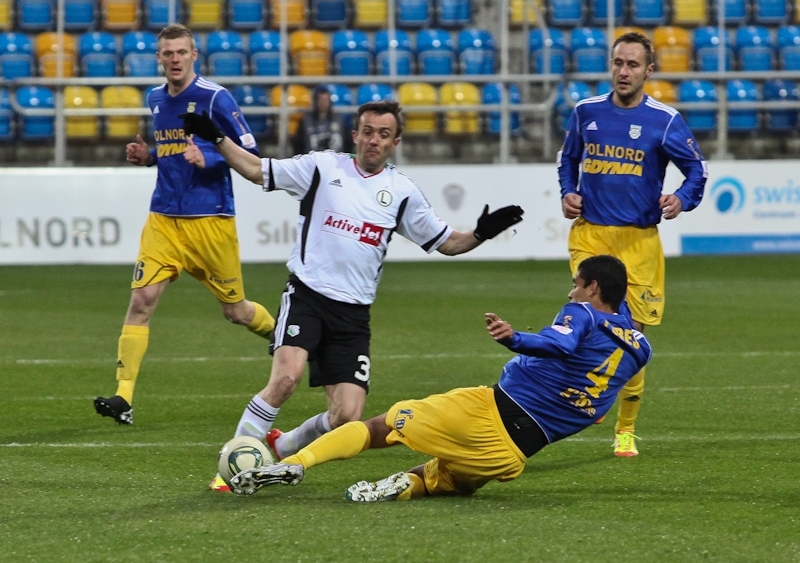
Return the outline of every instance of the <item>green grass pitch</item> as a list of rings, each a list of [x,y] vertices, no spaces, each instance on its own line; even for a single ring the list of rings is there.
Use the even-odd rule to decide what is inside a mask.
[[[270,487],[251,497],[212,493],[205,487],[215,472],[217,451],[230,436],[246,403],[266,382],[270,361],[264,341],[224,321],[214,300],[200,284],[185,275],[169,288],[151,325],[151,340],[137,386],[134,426],[120,427],[93,412],[92,397],[113,393],[117,339],[129,297],[129,267],[0,267],[0,561],[140,562],[534,562],[800,562],[800,267],[798,256],[669,259],[667,265],[667,311],[663,325],[646,331],[655,350],[638,425],[640,457],[623,459],[612,456],[613,417],[530,458],[525,474],[509,484],[491,483],[471,498],[436,498],[407,503],[351,504],[342,498],[345,488],[359,479],[375,479],[420,463],[425,458],[402,447],[368,452],[352,460],[312,468],[298,487]],[[492,310],[521,330],[545,327],[564,301],[571,286],[566,261],[388,263],[373,310],[372,387],[364,416],[378,415],[398,399],[421,397],[456,387],[494,383],[510,354],[486,335],[482,313]],[[274,310],[287,275],[284,265],[245,265],[247,295]],[[279,415],[277,427],[290,428],[324,408],[324,395],[304,381]]]

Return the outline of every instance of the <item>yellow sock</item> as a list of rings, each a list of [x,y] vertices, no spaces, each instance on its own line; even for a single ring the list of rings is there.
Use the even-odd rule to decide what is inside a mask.
[[[425,496],[426,492],[424,480],[414,473],[406,472],[411,482],[411,486],[396,497],[397,501],[416,499]]]
[[[124,325],[118,343],[118,361],[116,375],[118,386],[116,394],[124,398],[131,406],[134,388],[142,360],[146,352],[149,338],[149,327],[132,325]]]
[[[255,313],[253,319],[248,327],[250,331],[260,336],[267,338],[270,336],[275,326],[275,320],[265,307],[256,302],[252,302],[255,308]]]
[[[305,469],[333,460],[349,459],[369,448],[370,435],[365,423],[358,421],[345,424],[322,436],[295,454],[283,459],[282,463],[302,464]]]
[[[623,387],[618,396],[619,404],[615,433],[624,432],[634,432],[635,423],[637,419],[644,387],[644,381],[645,367]]]

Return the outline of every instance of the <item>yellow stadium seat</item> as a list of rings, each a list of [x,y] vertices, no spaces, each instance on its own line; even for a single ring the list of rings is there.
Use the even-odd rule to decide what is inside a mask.
[[[188,0],[187,4],[188,14],[188,27],[195,29],[220,29],[224,26],[222,25],[224,4],[223,0]]]
[[[281,5],[282,1],[286,1],[286,15],[287,27],[291,29],[305,27],[307,23],[308,9],[305,0],[270,0],[271,26],[275,29],[280,29],[282,18]]]
[[[311,30],[298,30],[290,33],[289,50],[295,74],[307,76],[322,76],[328,74],[330,55],[328,37],[324,32]]]
[[[102,0],[102,25],[105,29],[114,30],[137,29],[140,22],[140,2],[136,0]]]
[[[438,105],[436,88],[430,84],[413,82],[401,84],[398,89],[398,100],[404,108],[405,118],[404,134],[411,135],[420,135],[436,133],[437,129],[436,112],[414,112],[413,105]]]
[[[57,32],[44,32],[36,36],[35,47],[36,54],[39,64],[39,70],[42,77],[51,78],[58,76],[59,53],[58,41],[59,37]],[[63,36],[63,63],[62,68],[64,77],[71,77],[75,75],[76,57],[76,42],[74,36],[66,33]]]
[[[64,90],[64,101],[66,109],[90,109],[99,107],[99,99],[96,89],[86,86],[67,86]],[[99,119],[95,116],[73,116],[66,118],[66,135],[68,138],[81,139],[90,139],[98,137],[99,133]]]
[[[13,4],[12,0],[0,0],[0,30],[11,30],[13,27]]]
[[[534,25],[537,23],[536,12],[533,7],[534,2],[541,15],[543,8],[541,0],[511,0],[510,5],[510,16],[509,20],[511,25],[520,26],[527,20],[528,25]]]
[[[690,71],[692,46],[689,33],[685,28],[668,26],[661,26],[654,29],[653,42],[658,70],[666,72],[686,72]]]
[[[677,95],[675,87],[669,81],[655,80],[647,80],[644,85],[644,91],[653,98],[659,101],[667,104],[677,102]]]
[[[358,28],[382,28],[387,26],[388,16],[387,0],[354,0],[354,7],[355,14],[354,21],[354,26]]]
[[[440,105],[445,106],[474,105],[480,105],[480,91],[474,84],[460,82],[442,84],[440,91]],[[445,113],[444,124],[444,132],[453,135],[476,134],[481,130],[477,111],[449,111]]]
[[[298,108],[299,111],[293,112],[290,116],[288,131],[290,136],[295,135],[304,111],[310,109],[312,106],[310,90],[306,87],[301,85],[289,85],[287,89],[287,100],[286,102],[289,107]],[[281,86],[274,86],[271,92],[271,105],[279,108],[281,104],[282,90]]]
[[[700,0],[674,0],[673,5],[672,23],[680,25],[707,25],[708,21],[707,2]]]
[[[136,88],[132,86],[109,86],[102,89],[100,96],[102,108],[141,108],[143,104],[142,93]],[[132,139],[140,130],[140,116],[106,116],[106,136],[110,138],[117,138]]]
[[[800,0],[795,0],[793,1],[794,9],[794,23],[796,24],[800,24]]]

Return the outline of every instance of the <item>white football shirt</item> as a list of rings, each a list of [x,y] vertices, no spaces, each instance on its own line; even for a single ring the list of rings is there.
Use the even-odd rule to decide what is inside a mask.
[[[288,269],[310,288],[327,297],[342,302],[368,305],[374,301],[388,245],[395,231],[430,253],[437,249],[454,231],[435,212],[417,185],[390,164],[377,174],[364,176],[351,155],[327,151],[299,155],[288,159],[261,159],[265,191],[284,190],[301,203],[297,229],[298,238],[287,265]]]

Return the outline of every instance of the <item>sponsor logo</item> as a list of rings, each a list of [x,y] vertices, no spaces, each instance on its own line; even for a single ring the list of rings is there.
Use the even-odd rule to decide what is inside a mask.
[[[711,188],[709,194],[718,212],[725,214],[734,214],[740,212],[745,202],[745,190],[743,185],[737,178],[728,176],[717,180]]]
[[[393,198],[390,192],[386,190],[381,190],[376,194],[376,199],[379,204],[384,207],[391,205]]]
[[[189,102],[187,108],[186,112],[189,113],[195,113],[196,109],[196,102]]]
[[[209,275],[209,281],[220,284],[229,284],[238,281],[237,277],[225,279],[219,278],[213,275]]]
[[[382,240],[385,228],[354,219],[334,212],[327,211],[321,230],[327,232],[353,239],[363,243],[375,246],[379,246]]]
[[[396,431],[400,432],[404,427],[408,421],[414,418],[414,414],[412,409],[401,409],[397,411],[394,420],[393,427]]]
[[[634,124],[630,125],[629,134],[630,138],[635,140],[639,138],[641,135],[642,130],[642,126],[640,125],[632,125]]]
[[[242,146],[246,148],[253,148],[257,145],[253,135],[249,133],[247,133],[240,136],[239,137]]]
[[[229,297],[233,297],[237,295],[237,292],[233,289],[232,289],[228,292],[227,296]]]
[[[598,129],[597,125],[595,121],[593,121],[587,126],[586,130],[589,131],[597,131]]]
[[[462,205],[466,190],[459,184],[452,183],[447,185],[443,189],[443,194],[448,208],[456,212]]]
[[[295,337],[299,335],[300,333],[300,327],[297,325],[289,325],[286,331],[286,334],[291,337]]]
[[[655,317],[658,318],[658,312],[655,310],[651,310],[650,315],[651,317]]]
[[[156,106],[153,111],[153,115],[161,113],[160,112],[159,106]]]
[[[341,181],[338,178],[333,180],[328,184],[330,185],[338,187],[341,187],[342,185]]]
[[[655,296],[648,290],[646,289],[641,295],[641,299],[647,302],[655,302],[659,303],[663,301],[663,298]]]
[[[123,368],[125,367],[124,363],[120,360],[118,360],[117,364],[117,368]]]
[[[551,328],[556,331],[563,335],[567,335],[572,334],[573,330],[567,326],[557,325],[552,325]]]

